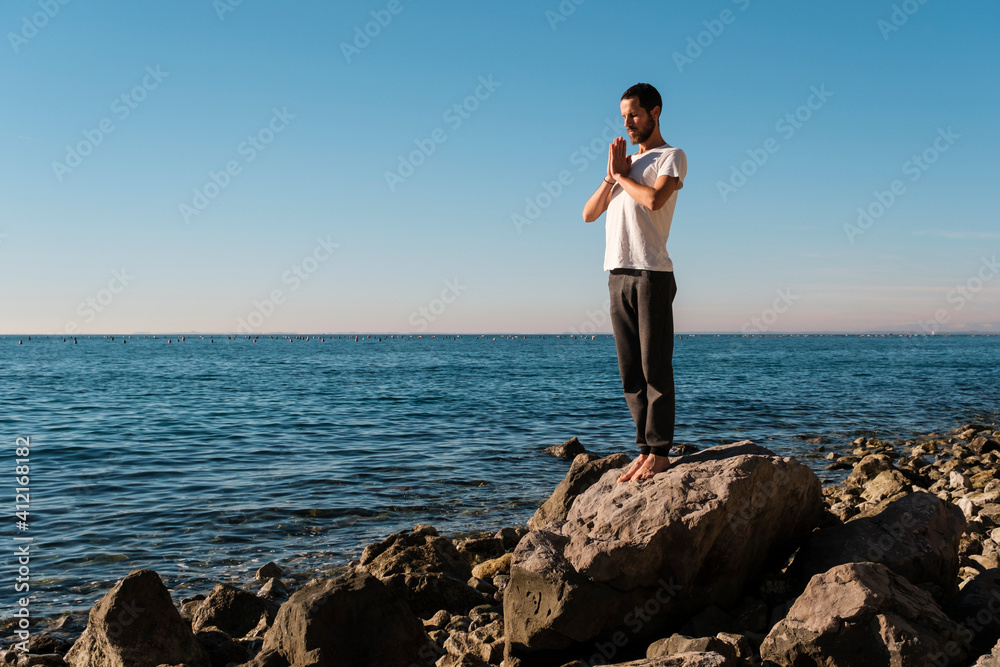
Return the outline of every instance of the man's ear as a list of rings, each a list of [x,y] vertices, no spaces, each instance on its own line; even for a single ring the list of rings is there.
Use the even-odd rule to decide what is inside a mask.
[[[662,110],[662,106],[657,106],[653,108],[650,114],[653,118],[657,123]]]

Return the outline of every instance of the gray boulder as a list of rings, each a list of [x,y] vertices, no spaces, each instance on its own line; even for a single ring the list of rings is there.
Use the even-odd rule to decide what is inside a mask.
[[[208,656],[195,639],[190,627],[181,617],[159,575],[152,570],[134,570],[112,587],[90,611],[86,629],[64,658],[72,667],[156,667],[160,665],[185,663],[190,667],[208,667]]]
[[[731,445],[714,447],[678,460],[670,470],[646,481],[617,484],[621,469],[611,469],[575,499],[564,523],[551,530],[530,532],[515,549],[504,605],[508,657],[517,657],[540,651],[558,651],[601,637],[621,635],[627,640],[660,635],[709,605],[729,606],[737,602],[746,584],[774,557],[786,557],[795,541],[813,528],[821,510],[820,482],[808,467],[793,459],[780,457],[747,441]]]
[[[439,536],[433,526],[419,525],[411,531],[402,531],[391,535],[381,542],[366,547],[360,560],[360,566],[377,577],[399,597],[407,601],[415,613],[422,617],[428,617],[441,609],[461,614],[476,606],[489,601],[486,596],[467,584],[472,575],[471,565],[459,552],[451,540]]]
[[[545,453],[558,458],[569,459],[573,459],[578,455],[586,453],[584,447],[577,437],[574,437],[569,440],[561,444],[546,448]]]
[[[275,601],[259,596],[253,593],[224,584],[217,584],[195,612],[192,622],[193,631],[197,632],[202,629],[214,626],[234,638],[242,638],[259,626],[264,618],[264,627],[269,626],[274,619],[279,607]]]
[[[761,658],[783,665],[823,665],[829,667],[868,667],[872,665],[891,665],[895,667],[914,667],[964,665],[968,647],[961,627],[946,615],[930,595],[883,565],[875,563],[847,563],[815,576],[792,606],[786,617],[774,626],[761,645]]]
[[[363,571],[357,570],[336,579],[312,581],[294,593],[281,607],[273,625],[265,634],[261,652],[247,667],[336,667],[342,665],[379,665],[385,667],[431,666],[439,655],[434,643],[425,633],[421,622],[403,601],[393,596],[389,589],[376,578]]]
[[[983,571],[966,584],[945,609],[950,617],[961,623],[972,646],[980,651],[989,651],[1000,639],[1000,569],[995,568]]]
[[[877,515],[853,519],[846,523],[817,531],[803,546],[794,564],[804,580],[844,563],[869,561],[882,563],[911,582],[933,591],[939,600],[946,601],[957,592],[959,561],[958,549],[966,522],[959,508],[928,493],[916,492],[887,504]]]
[[[528,523],[529,530],[543,530],[550,524],[557,524],[565,520],[570,507],[577,496],[596,482],[609,470],[620,468],[631,463],[631,459],[626,454],[620,453],[602,459],[592,454],[581,454],[575,457],[569,471],[550,497],[535,513]]]

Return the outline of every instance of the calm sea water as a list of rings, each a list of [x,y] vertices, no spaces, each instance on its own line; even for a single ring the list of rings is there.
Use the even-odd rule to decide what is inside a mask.
[[[262,563],[272,559],[301,572],[321,572],[358,556],[365,544],[417,523],[430,523],[446,534],[524,523],[563,477],[569,464],[542,454],[542,449],[576,435],[594,453],[633,452],[632,425],[621,393],[612,337],[481,337],[337,337],[234,339],[216,336],[104,338],[0,337],[0,465],[8,506],[2,604],[5,616],[15,603],[15,536],[32,538],[32,613],[44,616],[88,609],[112,581],[139,567],[157,569],[179,596],[206,591],[217,581],[246,581]],[[678,336],[674,352],[678,396],[677,441],[706,446],[748,438],[784,454],[808,455],[817,448],[805,439],[823,436],[836,448],[863,434],[894,439],[1000,417],[1000,337],[718,336]],[[30,513],[27,531],[18,531],[13,510],[15,438],[30,436]],[[823,478],[832,478],[816,455],[807,460]]]

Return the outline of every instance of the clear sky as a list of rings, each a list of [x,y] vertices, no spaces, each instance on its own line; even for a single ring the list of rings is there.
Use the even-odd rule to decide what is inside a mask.
[[[619,95],[638,80],[655,84],[665,97],[660,129],[668,143],[686,150],[689,166],[668,245],[680,289],[674,307],[679,331],[836,331],[917,330],[1000,332],[998,189],[1000,4],[993,0],[698,1],[615,3],[598,0],[478,2],[399,0],[283,3],[245,0],[87,3],[80,0],[8,0],[0,10],[0,90],[0,333],[275,332],[608,332],[603,219],[583,224],[581,208],[604,174],[607,142],[621,131]]]

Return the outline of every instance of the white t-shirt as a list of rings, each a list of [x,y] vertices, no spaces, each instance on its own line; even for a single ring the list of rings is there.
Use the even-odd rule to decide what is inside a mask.
[[[673,265],[666,248],[677,197],[677,190],[683,187],[687,169],[686,156],[681,149],[666,144],[633,156],[629,177],[642,185],[653,187],[659,175],[676,176],[679,180],[678,188],[673,192],[661,208],[654,211],[638,203],[617,184],[613,188],[606,219],[606,249],[604,263],[604,270],[619,268],[665,271],[673,271]]]

